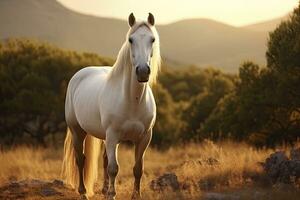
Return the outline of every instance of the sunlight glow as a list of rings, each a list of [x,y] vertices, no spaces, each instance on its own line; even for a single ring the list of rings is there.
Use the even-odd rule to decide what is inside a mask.
[[[293,10],[293,8],[297,6],[299,0],[249,0],[183,0],[107,0],[57,0],[67,7],[79,12],[87,14],[105,17],[110,17],[122,19],[126,19],[131,11],[139,18],[145,19],[148,12],[152,12],[158,20],[160,24],[170,23],[176,21],[191,18],[208,18],[236,26],[240,26],[259,22],[283,16]]]

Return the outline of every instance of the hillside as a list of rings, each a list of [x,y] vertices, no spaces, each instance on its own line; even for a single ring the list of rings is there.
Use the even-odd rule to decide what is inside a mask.
[[[245,28],[252,31],[267,32],[269,32],[273,30],[284,20],[288,19],[289,15],[288,13],[287,15],[275,19],[262,22],[249,25],[243,27]]]
[[[22,0],[2,0],[0,3],[0,39],[4,39],[10,37],[24,37],[35,38],[53,43],[61,47],[75,50],[95,52],[105,56],[116,57],[118,51],[125,37],[128,27],[126,21],[115,19],[90,16],[71,11],[56,1]],[[236,72],[239,65],[242,61],[250,59],[261,64],[265,63],[264,53],[266,49],[266,40],[267,36],[266,32],[253,31],[246,28],[238,28],[207,19],[194,19],[192,20],[186,20],[161,26],[157,26],[161,37],[161,43],[162,55],[168,63],[179,65],[195,64],[201,66],[214,66],[222,68],[225,71]]]
[[[0,23],[1,27],[0,32],[1,39],[9,37],[31,37],[50,42],[55,44],[61,47],[84,51],[89,51],[108,56],[115,56],[125,36],[127,25],[125,22],[119,20],[100,18],[84,15],[68,10],[56,1],[23,0],[2,0],[0,3]]]
[[[207,19],[195,19],[191,20],[186,20],[159,27],[162,43],[163,55],[168,58],[172,59],[177,58],[184,63],[194,64],[202,66],[215,66],[222,67],[223,70],[228,71],[236,70],[241,62],[244,60],[250,59],[260,63],[264,63],[264,57],[266,36],[264,33],[250,32],[241,28],[238,28]]]

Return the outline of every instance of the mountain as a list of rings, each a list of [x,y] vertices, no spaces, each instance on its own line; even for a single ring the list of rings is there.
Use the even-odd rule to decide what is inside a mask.
[[[238,28],[207,19],[193,19],[191,20],[185,20],[159,27],[163,52],[164,56],[170,59],[177,59],[177,60],[185,63],[194,64],[201,66],[215,66],[220,67],[225,71],[235,71],[243,60],[253,60],[259,63],[264,63],[264,53],[266,49],[266,35],[263,33],[254,32],[244,29]]]
[[[52,43],[60,47],[82,51],[88,51],[98,53],[104,56],[116,57],[117,54],[125,38],[128,27],[127,22],[119,19],[107,18],[85,15],[68,9],[56,1],[40,0],[0,0],[0,39],[12,37],[19,37],[34,38]],[[163,59],[172,65],[180,66],[194,64],[201,67],[214,66],[222,69],[228,72],[236,72],[241,62],[249,59],[261,64],[265,64],[265,56],[267,35],[266,31],[258,31],[254,28],[244,27],[238,28],[208,19],[191,19],[165,25],[157,26],[161,39],[161,48]]]
[[[53,0],[0,0],[0,39],[11,37],[26,37],[35,38],[53,43],[61,47],[84,51],[90,51],[109,56],[116,56],[118,49],[121,45],[128,27],[125,21],[113,19],[96,17],[80,14],[67,9],[57,2]]]
[[[273,30],[283,21],[288,19],[290,15],[289,14],[285,15],[285,16],[270,20],[259,23],[257,23],[245,26],[243,27],[245,28],[252,31],[267,32],[269,32]]]

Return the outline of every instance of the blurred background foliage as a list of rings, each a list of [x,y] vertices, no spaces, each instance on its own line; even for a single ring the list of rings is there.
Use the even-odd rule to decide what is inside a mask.
[[[240,141],[244,141],[259,147],[264,146],[272,147],[278,144],[296,142],[300,135],[300,7],[298,7],[287,21],[282,22],[269,36],[266,55],[267,61],[267,66],[260,66],[250,61],[242,63],[238,75],[226,74],[213,68],[201,69],[194,66],[185,67],[175,69],[164,65],[159,77],[159,83],[153,87],[157,105],[157,118],[152,145],[159,147],[172,145],[180,142],[199,141],[206,139],[216,140],[229,139]],[[48,44],[26,39],[11,39],[0,42],[0,139],[1,146],[8,146],[25,143],[47,146],[51,143],[56,144],[62,141],[66,127],[64,120],[64,101],[67,84],[72,75],[82,67],[92,65],[112,65],[114,60],[93,54],[62,50]]]

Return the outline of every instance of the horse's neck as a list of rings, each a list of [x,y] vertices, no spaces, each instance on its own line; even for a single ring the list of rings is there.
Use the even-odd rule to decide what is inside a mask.
[[[135,73],[132,72],[135,70],[131,70],[130,76],[124,77],[130,79],[130,83],[126,85],[125,83],[124,88],[125,94],[127,90],[128,92],[128,97],[130,101],[135,103],[139,104],[143,101],[145,100],[146,92],[147,87],[145,86],[148,84],[144,83],[139,83],[136,78]]]
[[[117,64],[119,65],[114,66],[112,70],[110,78],[114,83],[115,84],[121,89],[120,93],[123,97],[123,98],[128,100],[128,101],[134,105],[142,103],[145,99],[146,95],[147,85],[146,83],[139,83],[136,78],[136,76],[134,70],[132,70],[132,67],[130,62],[126,62],[123,67],[121,62]]]

